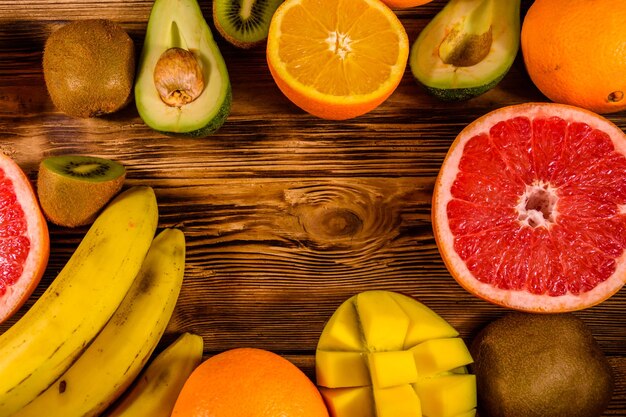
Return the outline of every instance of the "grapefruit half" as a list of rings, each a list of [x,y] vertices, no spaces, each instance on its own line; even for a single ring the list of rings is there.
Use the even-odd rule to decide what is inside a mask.
[[[38,284],[46,268],[49,255],[49,237],[47,225],[32,187],[27,177],[20,167],[9,157],[0,152],[0,323],[6,320],[22,306]]]
[[[433,197],[433,225],[436,241],[447,268],[460,285],[473,294],[499,305],[519,310],[545,313],[580,310],[600,303],[618,291],[626,280],[626,134],[608,120],[592,112],[571,106],[549,103],[530,103],[500,108],[478,119],[466,127],[454,141],[445,159],[436,182]]]

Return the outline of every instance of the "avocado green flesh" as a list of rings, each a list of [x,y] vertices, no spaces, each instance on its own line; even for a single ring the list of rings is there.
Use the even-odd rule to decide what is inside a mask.
[[[422,31],[412,46],[409,61],[413,75],[419,83],[423,84],[430,93],[443,100],[450,101],[466,100],[484,93],[497,85],[510,69],[518,52],[520,39],[520,0],[493,0],[492,43],[488,54],[482,61],[472,66],[462,67],[444,63],[440,58],[438,49],[451,27],[466,17],[482,0],[451,0]]]
[[[139,63],[139,68],[135,86],[135,101],[140,116],[147,125],[158,131],[169,134],[183,134],[187,136],[205,136],[217,130],[225,121],[230,111],[231,89],[226,65],[196,0],[155,0],[149,20],[143,48]],[[163,52],[172,47],[180,47],[193,53],[199,61],[204,77],[204,90],[195,100],[180,107],[170,107],[162,101],[154,83],[153,73],[155,66]]]
[[[202,128],[184,133],[163,131],[156,128],[154,129],[161,133],[172,136],[177,136],[179,135],[189,137],[205,137],[213,133],[219,129],[228,117],[230,110],[232,99],[232,92],[229,84],[224,101],[218,111],[210,122]]]

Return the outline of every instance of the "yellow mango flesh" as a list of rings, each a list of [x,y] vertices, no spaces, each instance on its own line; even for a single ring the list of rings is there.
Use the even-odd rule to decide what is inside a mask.
[[[447,375],[436,378],[432,378],[419,380],[415,383],[414,388],[418,395],[422,400],[422,408],[424,415],[428,416],[447,417],[453,417],[476,407],[476,382],[475,375],[469,374],[463,375]]]
[[[457,368],[468,364],[473,361],[470,353],[462,339],[458,338],[446,338],[444,339],[433,339],[425,341],[411,348],[410,351],[413,355],[415,363],[419,365],[420,375],[425,376],[431,376]]]
[[[409,318],[394,300],[391,295],[385,292],[377,292],[371,291],[358,294],[356,300],[356,306],[366,344],[369,351],[385,351],[401,349],[403,347],[404,341],[410,322]]]
[[[475,375],[468,374],[465,366],[473,362],[468,349],[456,330],[434,312],[416,300],[398,293],[386,291],[368,291],[356,295],[345,301],[330,318],[319,339],[316,355],[316,369],[317,383],[333,417],[469,417],[475,416],[476,398]]]
[[[318,343],[318,349],[327,350],[336,350],[361,351],[362,344],[361,335],[359,331],[359,322],[355,306],[352,303],[336,311],[330,319],[324,330],[323,336]]]
[[[420,401],[416,393],[410,385],[399,385],[391,388],[375,389],[373,390],[376,407],[376,413],[377,417],[413,417],[417,415],[421,415],[421,406]]]
[[[336,416],[372,417],[376,417],[373,397],[371,387],[342,388],[332,389],[320,387],[320,391],[323,397],[331,415]]]
[[[325,371],[316,375],[318,384],[330,388],[368,386],[370,380],[366,362],[365,353],[357,352],[327,351],[319,351],[316,355],[316,360],[319,365],[318,369],[322,369]]]
[[[368,361],[371,374],[372,385],[376,388],[385,388],[397,386],[405,384],[411,384],[417,380],[417,376],[416,363],[414,359],[414,355],[409,351],[389,351],[387,352],[376,352],[368,354]]]

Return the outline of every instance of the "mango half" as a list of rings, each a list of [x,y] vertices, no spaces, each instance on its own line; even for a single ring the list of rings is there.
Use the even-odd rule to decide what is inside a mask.
[[[453,327],[429,308],[412,298],[398,293],[387,291],[366,291],[349,298],[336,310],[327,323],[320,337],[316,352],[316,380],[331,415],[337,417],[469,417],[475,416],[477,400],[475,376],[468,373],[466,366],[472,362],[472,358],[464,342]]]

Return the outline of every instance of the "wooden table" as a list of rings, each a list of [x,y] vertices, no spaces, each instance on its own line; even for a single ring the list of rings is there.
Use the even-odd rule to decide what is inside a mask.
[[[39,161],[46,156],[73,153],[96,155],[120,161],[128,168],[127,185],[150,185],[156,190],[160,211],[160,227],[179,227],[185,232],[188,251],[185,281],[177,307],[161,346],[185,330],[203,335],[206,356],[234,347],[253,346],[281,353],[313,377],[313,351],[325,322],[340,303],[360,291],[374,289],[401,291],[416,297],[451,322],[468,342],[481,327],[507,311],[478,299],[461,289],[445,269],[435,244],[430,221],[430,203],[434,180],[450,144],[466,123],[503,105],[545,100],[528,78],[520,56],[499,87],[474,100],[454,104],[438,102],[413,81],[409,69],[395,93],[375,111],[355,119],[341,122],[318,120],[295,107],[277,89],[268,71],[263,48],[246,51],[232,47],[215,34],[229,70],[233,91],[232,113],[219,132],[205,139],[172,138],[155,133],[141,121],[133,104],[112,116],[96,119],[75,119],[56,111],[47,95],[41,68],[43,44],[51,32],[71,20],[106,17],[123,25],[140,51],[152,0],[0,0],[0,150],[12,156],[34,181]],[[614,368],[617,386],[607,414],[626,416],[626,289],[600,305],[577,313],[590,327]],[[22,312],[37,298],[64,265],[86,230],[51,227],[51,258],[44,279]],[[440,0],[398,13],[412,41],[446,1]],[[626,130],[626,112],[607,117]],[[201,0],[202,9],[211,24],[211,2]]]

